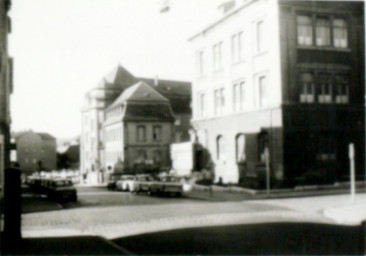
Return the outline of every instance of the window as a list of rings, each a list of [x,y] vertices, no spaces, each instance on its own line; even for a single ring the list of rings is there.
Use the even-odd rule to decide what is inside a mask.
[[[297,35],[298,45],[305,46],[310,46],[314,45],[313,38],[314,33],[315,35],[315,45],[318,46],[323,47],[348,48],[348,35],[347,20],[340,18],[335,18],[332,16],[322,16],[298,15],[297,18]]]
[[[154,126],[153,129],[153,140],[155,141],[159,141],[161,140],[162,128],[159,126]]]
[[[314,86],[313,75],[309,73],[302,73],[300,78],[301,82],[301,87],[300,102],[303,103],[313,103],[314,101]]]
[[[243,110],[243,106],[245,101],[245,84],[242,80],[242,82],[236,83],[233,86],[233,97],[234,101],[233,102],[234,112],[238,112]]]
[[[336,155],[337,143],[335,139],[334,140],[335,136],[331,136],[331,134],[320,134],[318,138],[318,143],[317,147],[318,151],[316,155],[316,159],[321,162],[325,162],[334,161],[336,160]]]
[[[246,160],[245,147],[245,136],[244,134],[240,134],[236,136],[236,158],[237,162],[242,162]]]
[[[218,69],[222,68],[222,59],[223,57],[222,52],[223,44],[221,41],[213,46],[213,66],[214,70],[218,70]]]
[[[198,52],[198,75],[203,75],[205,72],[204,67],[205,69],[205,55],[203,50],[202,50]]]
[[[225,158],[224,154],[225,150],[224,140],[222,135],[218,135],[220,136],[217,136],[216,142],[217,152],[217,160],[224,160]]]
[[[137,129],[137,140],[138,142],[142,142],[146,140],[146,128],[143,126],[138,126]]]
[[[331,103],[332,101],[332,89],[330,81],[330,76],[323,74],[318,77],[320,89],[319,91],[318,100],[319,103]]]
[[[243,44],[244,36],[243,32],[238,32],[240,33],[234,34],[231,38],[231,49],[232,59],[232,63],[235,63],[241,61],[243,58]]]
[[[265,76],[261,76],[260,78],[259,76],[259,106],[262,107],[268,106],[267,105],[267,80]]]
[[[347,48],[348,46],[348,41],[347,24],[345,20],[341,19],[334,19],[333,22],[333,37],[334,47],[341,48]]]
[[[297,30],[298,44],[301,45],[308,46],[312,45],[313,38],[312,33],[312,18],[309,16],[297,16]]]
[[[256,28],[257,40],[257,44],[256,49],[257,47],[257,52],[261,52],[265,50],[265,36],[264,21],[260,21],[256,23]]]
[[[225,106],[224,89],[223,88],[215,90],[215,113],[216,115],[223,114],[224,104]]]
[[[349,102],[349,84],[348,77],[343,75],[339,75],[335,76],[335,89],[336,87],[335,96],[335,102],[340,104],[344,104]]]
[[[160,151],[158,150],[156,150],[155,152],[154,150],[153,161],[155,164],[161,164],[162,160],[162,155]]]
[[[319,46],[329,46],[331,45],[330,38],[330,22],[328,18],[322,18],[318,17],[316,20],[316,45]]]

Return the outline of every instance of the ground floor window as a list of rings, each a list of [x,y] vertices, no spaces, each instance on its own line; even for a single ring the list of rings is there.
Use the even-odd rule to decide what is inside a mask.
[[[238,162],[242,162],[246,160],[245,147],[245,136],[244,134],[240,134],[236,136],[236,161]]]
[[[269,144],[269,137],[267,132],[263,132],[258,135],[258,157],[260,162],[265,162],[265,153],[266,147],[268,150]]]
[[[337,159],[336,154],[337,142],[334,137],[336,137],[329,134],[321,134],[318,139],[317,148],[317,152],[316,157],[317,161],[323,162],[334,161]]]

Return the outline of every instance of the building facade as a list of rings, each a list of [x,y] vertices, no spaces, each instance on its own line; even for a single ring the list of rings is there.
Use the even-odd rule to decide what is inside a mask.
[[[20,169],[28,173],[39,171],[47,171],[56,170],[57,165],[56,146],[56,139],[52,136],[47,133],[36,133],[32,131],[17,133],[13,135],[15,139],[17,148],[17,160]]]
[[[106,163],[105,140],[106,140],[103,128],[103,124],[105,120],[105,111],[121,94],[124,90],[140,81],[143,81],[168,99],[171,103],[176,120],[173,137],[175,141],[180,141],[189,140],[189,133],[191,113],[190,106],[191,84],[186,82],[143,78],[137,78],[120,65],[111,72],[111,73],[104,77],[97,87],[86,93],[84,106],[82,110],[82,131],[80,141],[80,170],[84,179],[91,183],[100,183],[105,182],[105,174],[111,165]]]
[[[358,175],[362,175],[364,167],[364,11],[363,2],[320,2],[314,1],[234,0],[230,8],[225,8],[221,18],[190,39],[194,49],[196,64],[196,73],[192,88],[193,108],[193,126],[200,144],[210,152],[217,180],[227,182],[242,183],[249,186],[262,186],[265,179],[265,159],[268,152],[272,186],[290,186],[298,184],[341,181],[349,175],[348,145],[354,143],[356,150],[356,167]]]
[[[10,0],[0,0],[0,186],[1,196],[3,191],[4,179],[4,170],[6,167],[10,167],[10,152],[11,148],[10,137],[10,127],[11,123],[10,112],[10,96],[13,90],[12,71],[13,64],[12,59],[8,55],[8,35],[11,31],[11,21],[8,15],[8,12],[10,8],[11,2]]]
[[[163,96],[152,87],[143,82],[139,82],[124,91],[105,111],[106,120],[104,124],[105,142],[105,154],[106,164],[108,172],[115,172],[114,167],[117,162],[123,162],[123,172],[133,173],[144,172],[166,167],[170,167],[169,146],[173,140],[174,118],[172,110],[168,99]]]

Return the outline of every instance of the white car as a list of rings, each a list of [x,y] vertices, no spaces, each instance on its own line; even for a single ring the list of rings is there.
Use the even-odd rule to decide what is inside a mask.
[[[135,176],[133,175],[122,175],[120,179],[116,182],[116,190],[124,191],[128,191],[130,192],[134,191],[134,184]]]
[[[137,175],[135,179],[133,189],[134,187],[134,192],[138,193],[141,192],[147,192],[147,194],[150,190],[150,187],[154,180],[152,176],[147,174],[143,174],[141,175]]]
[[[155,194],[159,195],[164,194],[173,194],[179,196],[182,194],[183,190],[183,184],[181,183],[179,178],[175,176],[171,176],[167,175],[169,176],[164,176],[160,177],[157,181],[153,181],[150,186],[149,191],[151,195]]]

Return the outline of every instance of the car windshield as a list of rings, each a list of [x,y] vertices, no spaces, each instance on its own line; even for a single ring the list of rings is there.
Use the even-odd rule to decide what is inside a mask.
[[[153,179],[151,177],[147,176],[142,176],[138,177],[138,180],[141,181],[150,181]]]
[[[134,178],[134,176],[124,176],[120,179],[123,180],[133,180]]]
[[[60,180],[58,181],[54,181],[53,183],[53,187],[66,187],[71,186],[73,185],[71,181],[69,180]]]
[[[166,182],[178,182],[178,178],[176,177],[168,176],[164,176],[166,177],[161,177],[161,181]]]
[[[120,179],[122,177],[119,175],[113,175],[111,176],[110,177],[110,181],[116,181]]]

